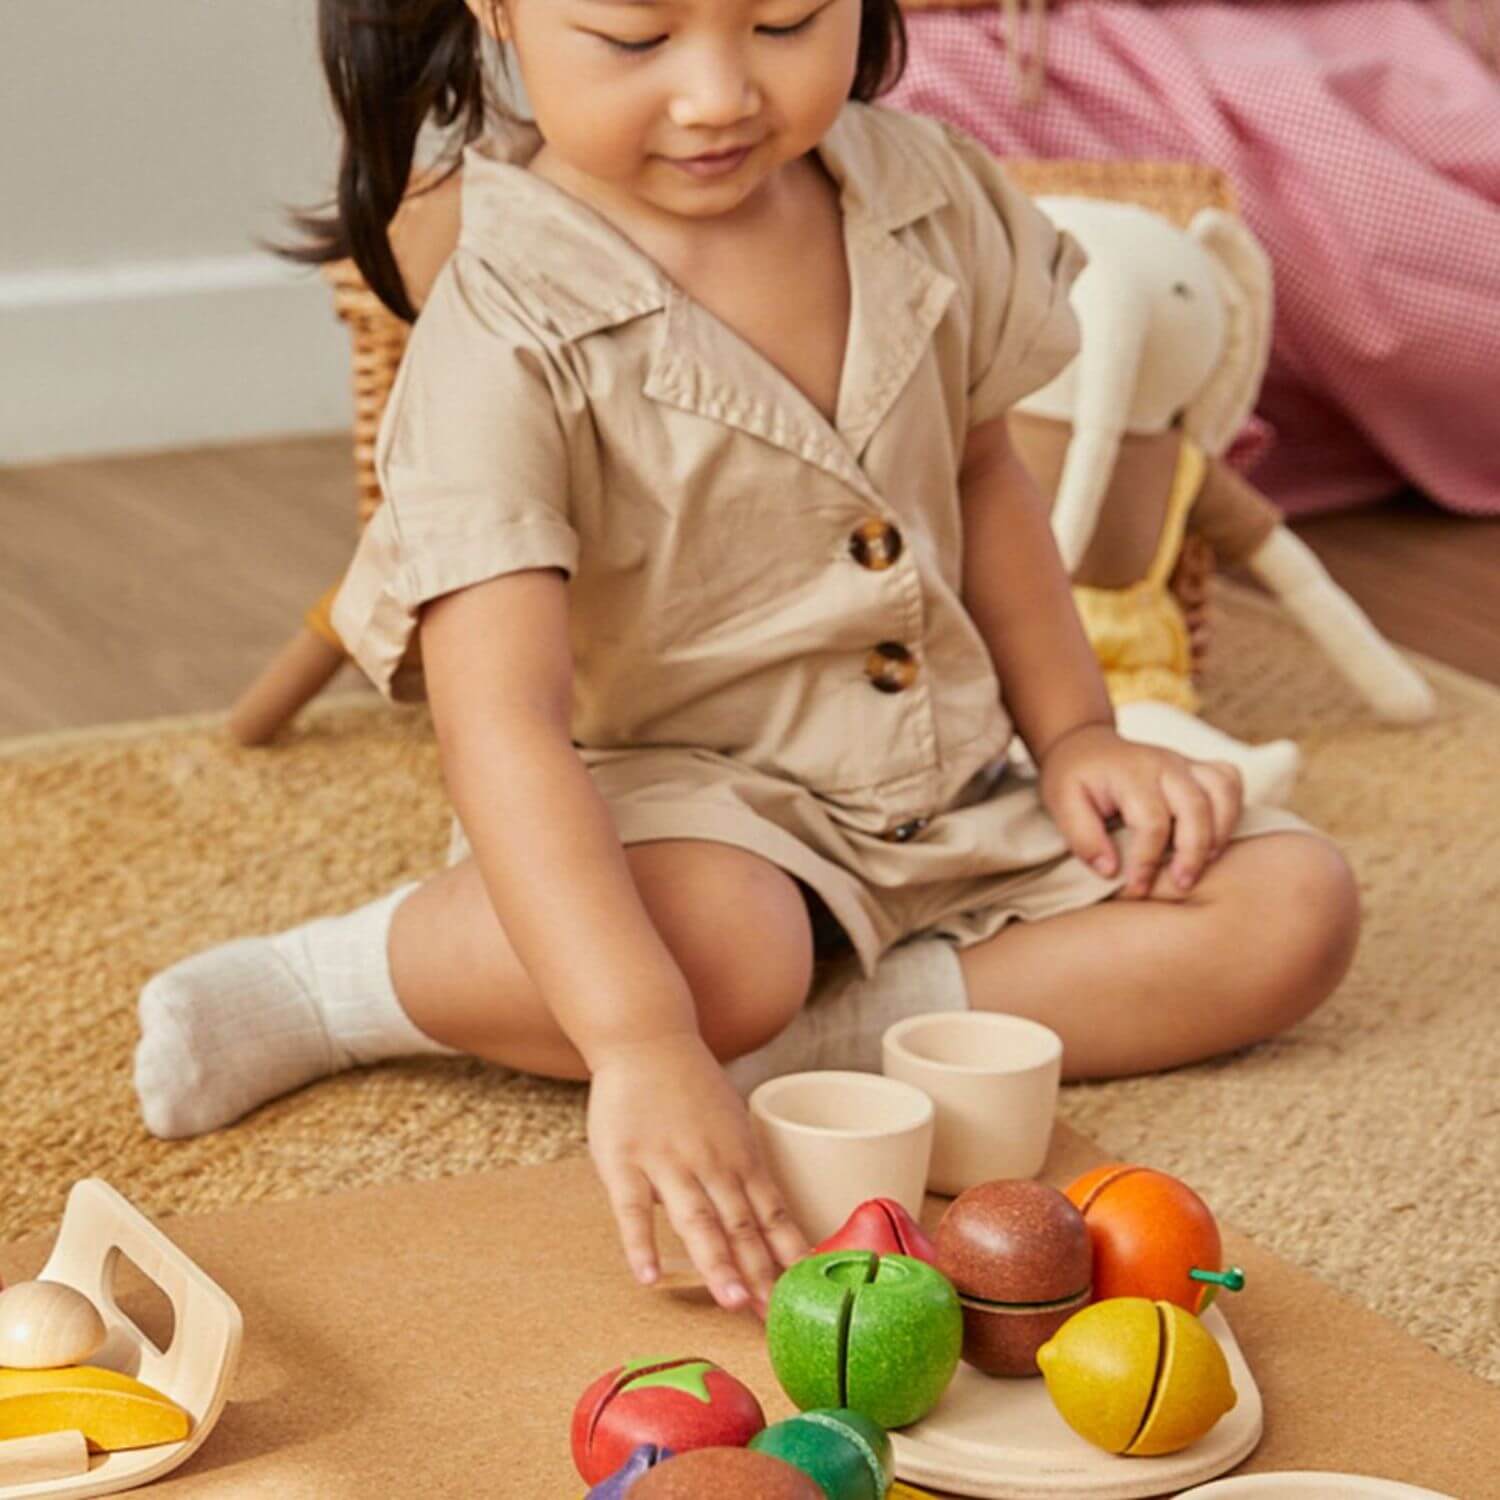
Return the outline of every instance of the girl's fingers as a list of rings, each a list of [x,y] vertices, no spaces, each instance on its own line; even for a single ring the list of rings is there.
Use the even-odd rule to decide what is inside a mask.
[[[1228,762],[1194,762],[1189,764],[1191,773],[1203,788],[1213,807],[1214,823],[1214,842],[1210,859],[1216,859],[1227,846],[1236,828],[1243,806],[1243,779],[1237,768]]]
[[[1169,805],[1159,786],[1153,795],[1134,794],[1122,799],[1122,814],[1130,836],[1127,849],[1124,895],[1128,898],[1144,898],[1151,889],[1172,833],[1172,819]]]
[[[1215,842],[1215,818],[1213,805],[1204,787],[1185,769],[1168,771],[1162,778],[1162,791],[1174,820],[1172,838],[1174,852],[1171,864],[1172,879],[1178,892],[1187,892],[1195,884],[1212,855]]]
[[[638,1280],[648,1285],[656,1280],[659,1271],[654,1232],[653,1204],[655,1200],[652,1185],[638,1169],[628,1166],[608,1166],[601,1162],[598,1169],[618,1225],[621,1241],[628,1263]]]
[[[768,1303],[779,1272],[773,1253],[766,1241],[761,1223],[740,1179],[728,1176],[704,1180],[703,1186],[713,1206],[735,1262],[758,1305],[762,1308]]]
[[[745,1176],[745,1193],[773,1258],[769,1270],[769,1285],[765,1295],[767,1303],[782,1271],[802,1259],[811,1247],[783,1200],[780,1192],[765,1170],[757,1169]]]
[[[1085,861],[1102,876],[1114,876],[1118,867],[1118,855],[1104,819],[1082,782],[1075,782],[1058,797],[1054,815],[1059,829],[1075,856]]]
[[[658,1187],[664,1209],[673,1227],[682,1240],[692,1261],[720,1305],[731,1310],[743,1307],[749,1299],[749,1294],[725,1235],[718,1211],[701,1184],[696,1179],[675,1172],[658,1174]]]
[[[750,1173],[745,1180],[746,1192],[767,1240],[781,1268],[788,1267],[805,1256],[811,1248],[805,1236],[790,1213],[778,1188],[763,1168]]]

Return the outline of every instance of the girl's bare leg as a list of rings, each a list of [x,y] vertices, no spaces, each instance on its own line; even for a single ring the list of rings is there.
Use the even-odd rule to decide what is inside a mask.
[[[457,1049],[536,1072],[569,1078],[585,1077],[581,1060],[556,1023],[509,946],[471,862],[446,871],[420,887],[402,887],[352,912],[303,924],[278,934],[241,939],[192,955],[152,978],[143,989],[133,1078],[147,1129],[172,1139],[222,1127],[267,1100],[344,1068],[389,1058]],[[728,845],[696,840],[662,840],[625,851],[644,906],[690,984],[705,1042],[724,1061],[761,1046],[790,1022],[807,996],[812,973],[812,936],[807,912],[793,880],[766,860]]]
[[[641,899],[698,1001],[700,1027],[711,1050],[724,1061],[751,1051],[781,1031],[801,1007],[812,981],[812,939],[806,908],[793,880],[768,861],[736,847],[710,841],[673,839],[630,845],[625,852]],[[421,1031],[452,1048],[532,1073],[571,1080],[588,1077],[584,1062],[560,1028],[504,935],[473,860],[466,860],[428,881],[399,906],[392,921],[389,950],[391,977],[405,1013]]]
[[[1049,1026],[1063,1038],[1065,1079],[1097,1079],[1150,1072],[1200,1060],[1266,1039],[1303,1019],[1334,991],[1352,961],[1359,927],[1358,894],[1349,868],[1332,845],[1315,835],[1277,832],[1233,843],[1183,899],[1162,879],[1148,900],[1115,900],[1041,921],[1012,923],[994,937],[961,950],[959,955],[971,1007],[1026,1016]]]

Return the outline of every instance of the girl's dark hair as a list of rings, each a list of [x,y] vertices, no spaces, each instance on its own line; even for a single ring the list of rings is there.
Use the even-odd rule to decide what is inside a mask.
[[[323,68],[344,133],[335,200],[326,213],[292,212],[292,221],[306,237],[302,244],[277,248],[287,258],[312,265],[351,257],[373,291],[397,316],[412,322],[417,315],[398,269],[389,238],[389,225],[408,190],[419,133],[429,122],[449,131],[445,165],[425,180],[426,192],[457,170],[461,148],[483,132],[487,106],[502,107],[486,90],[482,31],[465,0],[319,0],[319,38]],[[906,64],[907,40],[898,0],[863,0],[856,70],[849,97],[867,103],[894,86]]]

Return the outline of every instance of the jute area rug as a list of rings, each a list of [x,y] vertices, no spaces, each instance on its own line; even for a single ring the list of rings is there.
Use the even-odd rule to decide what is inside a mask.
[[[129,1081],[136,991],[152,971],[211,943],[345,909],[441,863],[448,821],[429,724],[423,713],[350,699],[316,706],[279,748],[245,752],[228,744],[214,721],[160,721],[0,746],[0,1034],[4,1060],[0,1238],[55,1226],[71,1182],[100,1174],[158,1216],[548,1160],[584,1149],[582,1088],[498,1073],[468,1059],[398,1063],[344,1075],[267,1106],[233,1128],[189,1142],[159,1143],[141,1127]],[[1285,1037],[1226,1059],[1164,1075],[1064,1090],[1062,1115],[1113,1154],[1174,1172],[1195,1185],[1221,1216],[1480,1375],[1500,1381],[1500,853],[1500,691],[1426,662],[1443,700],[1440,721],[1417,729],[1381,728],[1292,626],[1258,598],[1225,588],[1207,716],[1247,739],[1294,735],[1308,753],[1295,807],[1339,838],[1359,874],[1367,911],[1357,967],[1332,1002]]]

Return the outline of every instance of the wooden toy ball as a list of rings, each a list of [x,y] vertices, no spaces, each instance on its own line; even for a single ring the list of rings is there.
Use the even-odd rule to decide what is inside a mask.
[[[744,1448],[716,1447],[687,1452],[653,1468],[629,1489],[630,1500],[752,1500],[825,1500],[824,1491],[806,1474],[780,1459]]]
[[[1239,1268],[1223,1269],[1221,1241],[1215,1218],[1197,1193],[1177,1178],[1151,1168],[1114,1163],[1096,1169],[1076,1179],[1064,1192],[1082,1213],[1093,1245],[1093,1292],[1095,1300],[1133,1296],[1172,1302],[1191,1313],[1202,1313],[1222,1286],[1236,1292],[1245,1284]]]
[[[895,1476],[892,1442],[883,1428],[857,1410],[837,1409],[811,1410],[768,1427],[751,1440],[750,1448],[788,1463],[816,1481],[819,1494],[829,1500],[885,1500]]]
[[[107,1331],[98,1310],[85,1295],[62,1283],[38,1280],[17,1282],[0,1293],[0,1365],[20,1369],[44,1369],[85,1363],[105,1341]]]
[[[1127,1297],[1096,1302],[1074,1315],[1036,1355],[1052,1401],[1066,1422],[1082,1437],[1109,1452],[1131,1456],[1156,1456],[1178,1451],[1205,1435],[1237,1402],[1224,1351],[1198,1319],[1174,1303]]]
[[[1000,1179],[970,1187],[952,1202],[940,1222],[935,1236],[939,1268],[951,1279],[961,1298],[964,1322],[963,1359],[988,1376],[1037,1376],[1036,1352],[1090,1297],[1091,1248],[1088,1231],[1079,1210],[1055,1188],[1027,1179]]]
[[[881,1255],[865,1250],[845,1250],[806,1256],[779,1276],[768,1307],[766,1333],[771,1364],[784,1391],[800,1409],[848,1407],[886,1428],[898,1428],[921,1419],[937,1404],[957,1369],[963,1333],[962,1313],[954,1287],[936,1267],[904,1255]]]
[[[626,1464],[634,1450],[645,1443],[666,1447],[679,1455],[701,1448],[719,1446],[742,1447],[765,1426],[765,1416],[755,1396],[737,1379],[710,1361],[694,1358],[640,1360],[605,1372],[584,1391],[575,1408],[571,1429],[572,1454],[580,1476],[590,1485],[598,1484]]]

